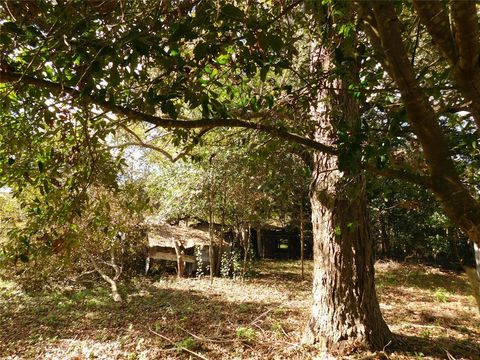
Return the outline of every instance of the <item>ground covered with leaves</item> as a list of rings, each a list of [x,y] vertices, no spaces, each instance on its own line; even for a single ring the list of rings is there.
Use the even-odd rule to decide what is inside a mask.
[[[302,280],[298,261],[263,261],[257,265],[257,274],[248,280],[216,279],[211,286],[208,279],[177,279],[172,276],[141,278],[123,286],[124,303],[119,304],[112,301],[106,288],[99,286],[35,293],[23,292],[14,282],[0,281],[0,359],[184,359],[193,358],[216,359],[303,359],[320,358],[321,354],[315,347],[299,345],[301,334],[307,320],[311,301],[311,262],[307,263],[306,277]],[[377,264],[377,284],[383,313],[392,331],[397,335],[398,343],[389,345],[384,352],[375,354],[353,354],[347,358],[434,359],[480,359],[480,317],[464,274],[443,271],[429,267],[386,262]]]

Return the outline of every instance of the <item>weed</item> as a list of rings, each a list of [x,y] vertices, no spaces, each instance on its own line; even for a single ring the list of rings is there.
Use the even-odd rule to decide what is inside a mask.
[[[139,353],[133,352],[132,352],[128,354],[127,359],[130,360],[136,360],[140,359],[139,355],[137,354]]]
[[[272,331],[274,331],[277,336],[277,337],[281,337],[283,334],[283,329],[282,325],[280,321],[274,321],[270,326]]]
[[[238,327],[236,330],[236,334],[237,338],[243,341],[248,342],[253,342],[258,336],[258,332],[253,329],[254,328],[248,327]]]
[[[188,337],[176,343],[175,346],[177,350],[178,354],[179,353],[183,350],[181,349],[187,349],[192,350],[198,347],[198,344],[196,340],[191,337]]]
[[[435,298],[438,302],[444,302],[444,303],[449,301],[449,294],[447,290],[443,288],[438,288],[435,292],[434,294]]]
[[[280,307],[273,310],[273,315],[278,316],[284,316],[286,314],[286,310],[283,308]]]
[[[420,334],[423,338],[428,339],[429,339],[431,335],[431,331],[429,330],[423,330]]]
[[[246,313],[250,311],[251,309],[251,305],[247,303],[241,303],[240,305],[239,303],[238,311],[241,313]]]
[[[104,305],[104,302],[101,300],[97,298],[90,298],[92,299],[87,299],[85,302],[85,306],[88,307],[98,307]]]
[[[395,276],[391,275],[392,276],[387,276],[385,279],[385,283],[389,285],[396,285],[400,282],[399,281]]]

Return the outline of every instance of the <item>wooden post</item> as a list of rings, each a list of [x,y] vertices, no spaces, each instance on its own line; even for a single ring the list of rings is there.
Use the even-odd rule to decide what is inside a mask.
[[[182,247],[179,243],[178,241],[174,241],[175,250],[177,259],[177,275],[179,278],[184,277],[185,267],[185,262],[183,256],[184,255],[183,252]]]
[[[264,258],[265,256],[265,246],[263,241],[261,232],[261,228],[257,228],[257,251],[260,258]]]

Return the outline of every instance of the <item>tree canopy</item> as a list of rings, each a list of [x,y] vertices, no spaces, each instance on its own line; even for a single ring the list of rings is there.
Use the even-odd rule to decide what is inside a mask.
[[[331,281],[339,260],[342,281],[356,279],[349,294],[366,293],[365,298],[339,298],[338,285],[332,281],[331,296],[362,309],[350,310],[350,322],[357,325],[356,311],[366,327],[351,332],[344,323],[341,331],[322,330],[328,347],[349,332],[379,349],[392,337],[380,314],[373,281],[373,254],[365,209],[365,173],[411,184],[427,199],[425,190],[434,195],[447,218],[467,235],[470,241],[480,246],[479,152],[480,100],[480,40],[477,2],[470,1],[423,2],[358,1],[348,2],[296,0],[283,2],[110,0],[96,1],[16,1],[3,1],[0,8],[0,114],[0,186],[8,186],[26,210],[28,227],[16,235],[23,247],[38,238],[53,247],[69,240],[65,234],[91,209],[106,203],[97,195],[121,192],[129,175],[125,171],[132,146],[156,151],[164,157],[150,186],[167,217],[183,217],[186,213],[221,218],[221,213],[212,214],[212,203],[228,200],[229,221],[240,218],[250,222],[291,212],[285,205],[300,195],[300,208],[312,174],[311,194],[318,283]],[[190,182],[171,181],[188,175]],[[338,320],[336,309],[326,309]],[[188,200],[179,205],[176,196]],[[443,221],[439,214],[432,221]],[[191,163],[181,161],[189,156]]]

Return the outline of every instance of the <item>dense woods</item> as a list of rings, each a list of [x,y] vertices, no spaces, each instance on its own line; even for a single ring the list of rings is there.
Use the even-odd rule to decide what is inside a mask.
[[[386,358],[409,346],[392,317],[384,305],[399,284],[417,284],[418,274],[388,283],[388,276],[400,276],[395,265],[431,276],[436,299],[447,299],[435,269],[442,269],[458,282],[459,301],[474,316],[469,343],[452,355],[455,347],[444,344],[444,357],[478,358],[480,291],[480,204],[479,193],[480,60],[479,7],[476,1],[212,1],[208,0],[162,1],[145,0],[37,1],[7,0],[0,2],[0,281],[33,294],[104,283],[115,302],[131,301],[132,286],[144,282],[169,279],[168,268],[178,274],[177,284],[237,287],[248,294],[248,283],[269,272],[278,284],[282,259],[299,259],[298,280],[314,289],[294,334],[288,341],[307,348],[278,358],[347,357],[369,350],[368,356]],[[209,357],[188,344],[172,340],[157,326],[149,331],[178,349],[176,356]],[[238,326],[235,340],[251,348],[258,335],[252,327],[265,314],[257,313],[249,326]],[[218,349],[212,350],[215,357],[259,358],[262,352],[227,356]],[[375,277],[375,261],[391,261],[382,267],[380,281]],[[192,339],[205,345],[209,340],[183,328]],[[170,304],[183,298],[172,290]],[[195,306],[195,314],[209,311],[208,307]]]

